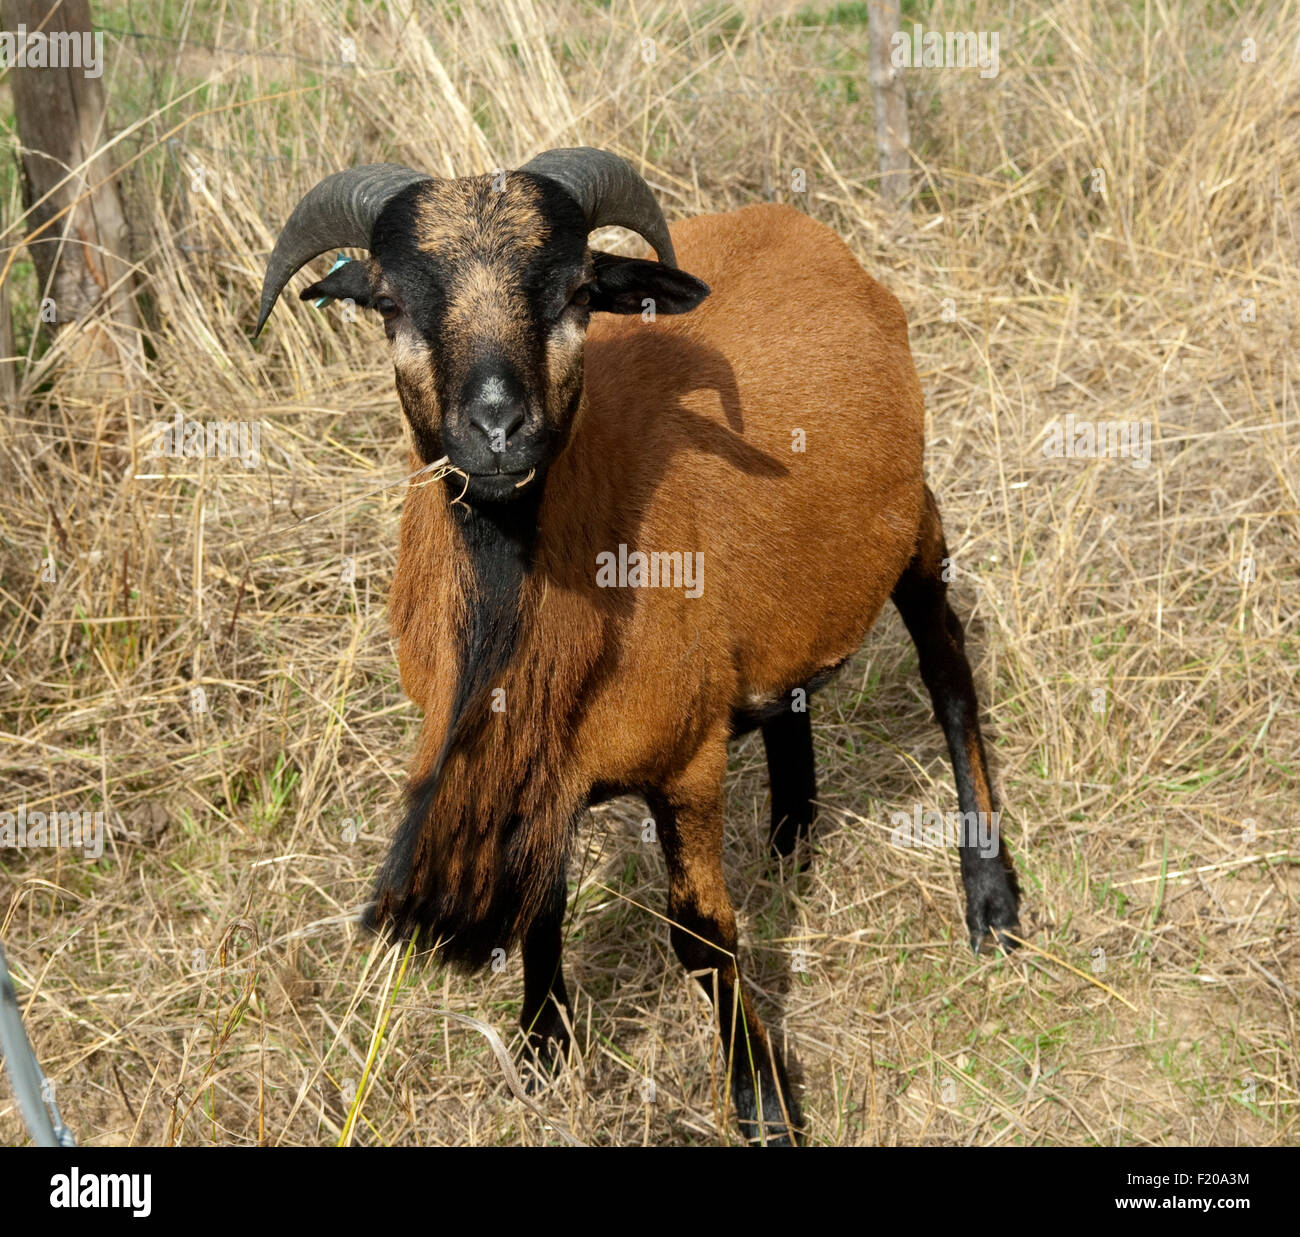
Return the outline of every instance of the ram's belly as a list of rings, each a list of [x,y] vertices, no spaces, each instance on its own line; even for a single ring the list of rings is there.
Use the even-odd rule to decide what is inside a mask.
[[[737,708],[751,710],[785,697],[854,654],[889,597],[892,587],[911,556],[915,535],[915,521],[893,504],[883,519],[864,517],[862,530],[838,533],[830,553],[818,530],[810,528],[767,555],[736,554],[733,568],[722,567],[729,590],[747,601],[728,621],[731,659],[736,675]]]
[[[799,414],[792,414],[765,393],[753,392],[744,405],[743,430],[730,450],[682,452],[664,483],[653,516],[643,523],[652,543],[676,537],[672,548],[696,554],[699,601],[684,604],[700,606],[726,652],[725,662],[735,677],[736,708],[744,708],[790,691],[851,655],[860,645],[912,555],[923,506],[920,435],[907,408],[895,408],[868,418],[862,408],[816,405],[811,389],[784,392],[800,402]],[[675,415],[683,418],[683,438],[692,432],[688,418],[708,419],[722,434],[727,420],[709,409],[707,400],[688,397]],[[692,505],[700,514],[693,520],[682,519]],[[791,423],[807,437],[792,439]]]
[[[815,687],[859,647],[912,553],[920,504],[899,493],[848,530],[767,517],[781,505],[779,493],[755,493],[737,480],[726,519],[706,537],[692,534],[673,542],[674,527],[650,517],[625,556],[613,556],[612,570],[624,569],[625,604],[608,666],[597,676],[584,713],[585,747],[599,754],[600,766],[591,768],[591,780],[631,789],[654,784],[664,772],[681,768],[692,749],[720,726],[740,734],[789,704],[792,689]],[[667,551],[697,559],[688,578],[632,576],[634,569],[649,571],[650,554]]]

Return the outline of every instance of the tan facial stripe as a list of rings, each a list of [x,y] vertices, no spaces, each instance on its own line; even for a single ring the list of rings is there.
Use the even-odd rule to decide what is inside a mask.
[[[527,305],[522,296],[512,284],[512,272],[505,263],[490,264],[475,259],[456,272],[454,281],[448,291],[448,304],[445,322],[446,329],[472,329],[477,336],[509,339],[528,329]]]
[[[548,386],[547,415],[552,425],[559,425],[582,379],[581,359],[585,338],[584,332],[574,321],[568,321],[556,329],[548,338],[546,344],[546,367]]]
[[[539,209],[540,193],[531,182],[508,176],[502,186],[489,176],[437,182],[424,188],[416,208],[416,240],[421,250],[443,261],[451,273],[442,343],[453,376],[486,344],[494,344],[523,361],[532,331],[527,304],[518,287],[520,272],[549,238],[549,229]]]
[[[423,402],[427,401],[430,408],[435,408],[437,399],[436,372],[432,355],[428,348],[415,341],[410,330],[396,332],[392,345],[392,356],[395,369],[400,377],[418,397]]]
[[[417,246],[424,252],[450,259],[482,253],[519,260],[539,249],[549,238],[549,229],[538,207],[539,194],[533,183],[508,176],[499,191],[492,176],[435,182],[425,187],[419,198],[415,214]]]

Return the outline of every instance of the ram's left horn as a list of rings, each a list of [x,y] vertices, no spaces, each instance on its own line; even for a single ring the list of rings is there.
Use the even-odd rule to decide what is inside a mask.
[[[299,201],[280,235],[268,263],[261,295],[260,312],[254,336],[259,334],[283,289],[295,273],[310,260],[334,248],[370,248],[373,226],[389,201],[409,186],[432,179],[427,175],[397,164],[370,164],[336,173],[322,180]]]

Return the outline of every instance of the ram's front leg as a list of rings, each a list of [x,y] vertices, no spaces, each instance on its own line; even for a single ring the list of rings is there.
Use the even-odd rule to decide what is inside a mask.
[[[562,968],[563,929],[567,895],[567,882],[562,872],[553,889],[550,901],[525,932],[522,942],[522,955],[524,974],[524,996],[519,1023],[524,1035],[526,1056],[536,1063],[544,1073],[554,1072],[569,1053],[572,1014]]]
[[[802,1116],[787,1079],[784,1064],[756,1013],[738,973],[736,918],[723,875],[723,777],[726,761],[726,733],[708,742],[675,781],[649,797],[668,866],[670,937],[679,959],[714,1001],[739,1127],[749,1145],[790,1146],[802,1141]]]

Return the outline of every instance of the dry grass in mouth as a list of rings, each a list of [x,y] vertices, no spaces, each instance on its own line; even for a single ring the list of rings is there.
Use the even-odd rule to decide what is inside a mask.
[[[758,1007],[791,1054],[815,1144],[1293,1143],[1297,1141],[1297,449],[1296,372],[1300,131],[1294,4],[939,4],[904,24],[1001,32],[1000,74],[914,71],[907,79],[922,186],[909,216],[889,215],[875,196],[864,7],[495,3],[470,6],[301,3],[288,12],[227,1],[197,12],[158,4],[96,6],[109,35],[106,76],[133,233],[148,360],[129,389],[87,394],[22,334],[36,304],[30,265],[15,261],[6,284],[20,336],[20,400],[0,429],[1,810],[108,809],[115,819],[99,862],[68,851],[0,853],[0,925],[33,1040],[81,1143],[362,1144],[716,1143],[733,1139],[710,1010],[669,949],[661,857],[641,840],[642,804],[622,800],[591,813],[576,850],[567,934],[579,1063],[530,1104],[509,1083],[499,1049],[513,1045],[521,991],[518,961],[471,981],[411,965],[352,925],[397,818],[418,715],[401,693],[384,613],[408,454],[379,328],[286,301],[256,344],[249,340],[266,253],[300,193],[338,166],[389,158],[449,176],[515,165],[545,147],[588,142],[640,159],[671,218],[775,197],[828,222],[905,304],[928,405],[928,475],[944,513],[1003,813],[1025,894],[1024,948],[1010,959],[970,958],[955,855],[890,845],[891,812],[955,807],[951,772],[902,625],[890,611],[840,680],[814,702],[822,813],[816,860],[805,874],[775,871],[766,859],[766,776],[757,739],[736,743],[728,785],[728,873]],[[261,464],[145,457],[149,425],[176,416],[262,423]],[[1151,462],[1044,456],[1050,422],[1149,424]],[[0,1087],[0,1143],[26,1140],[6,1084]],[[1,185],[7,244],[22,230],[13,180]],[[356,66],[338,66],[340,38],[355,39]]]

